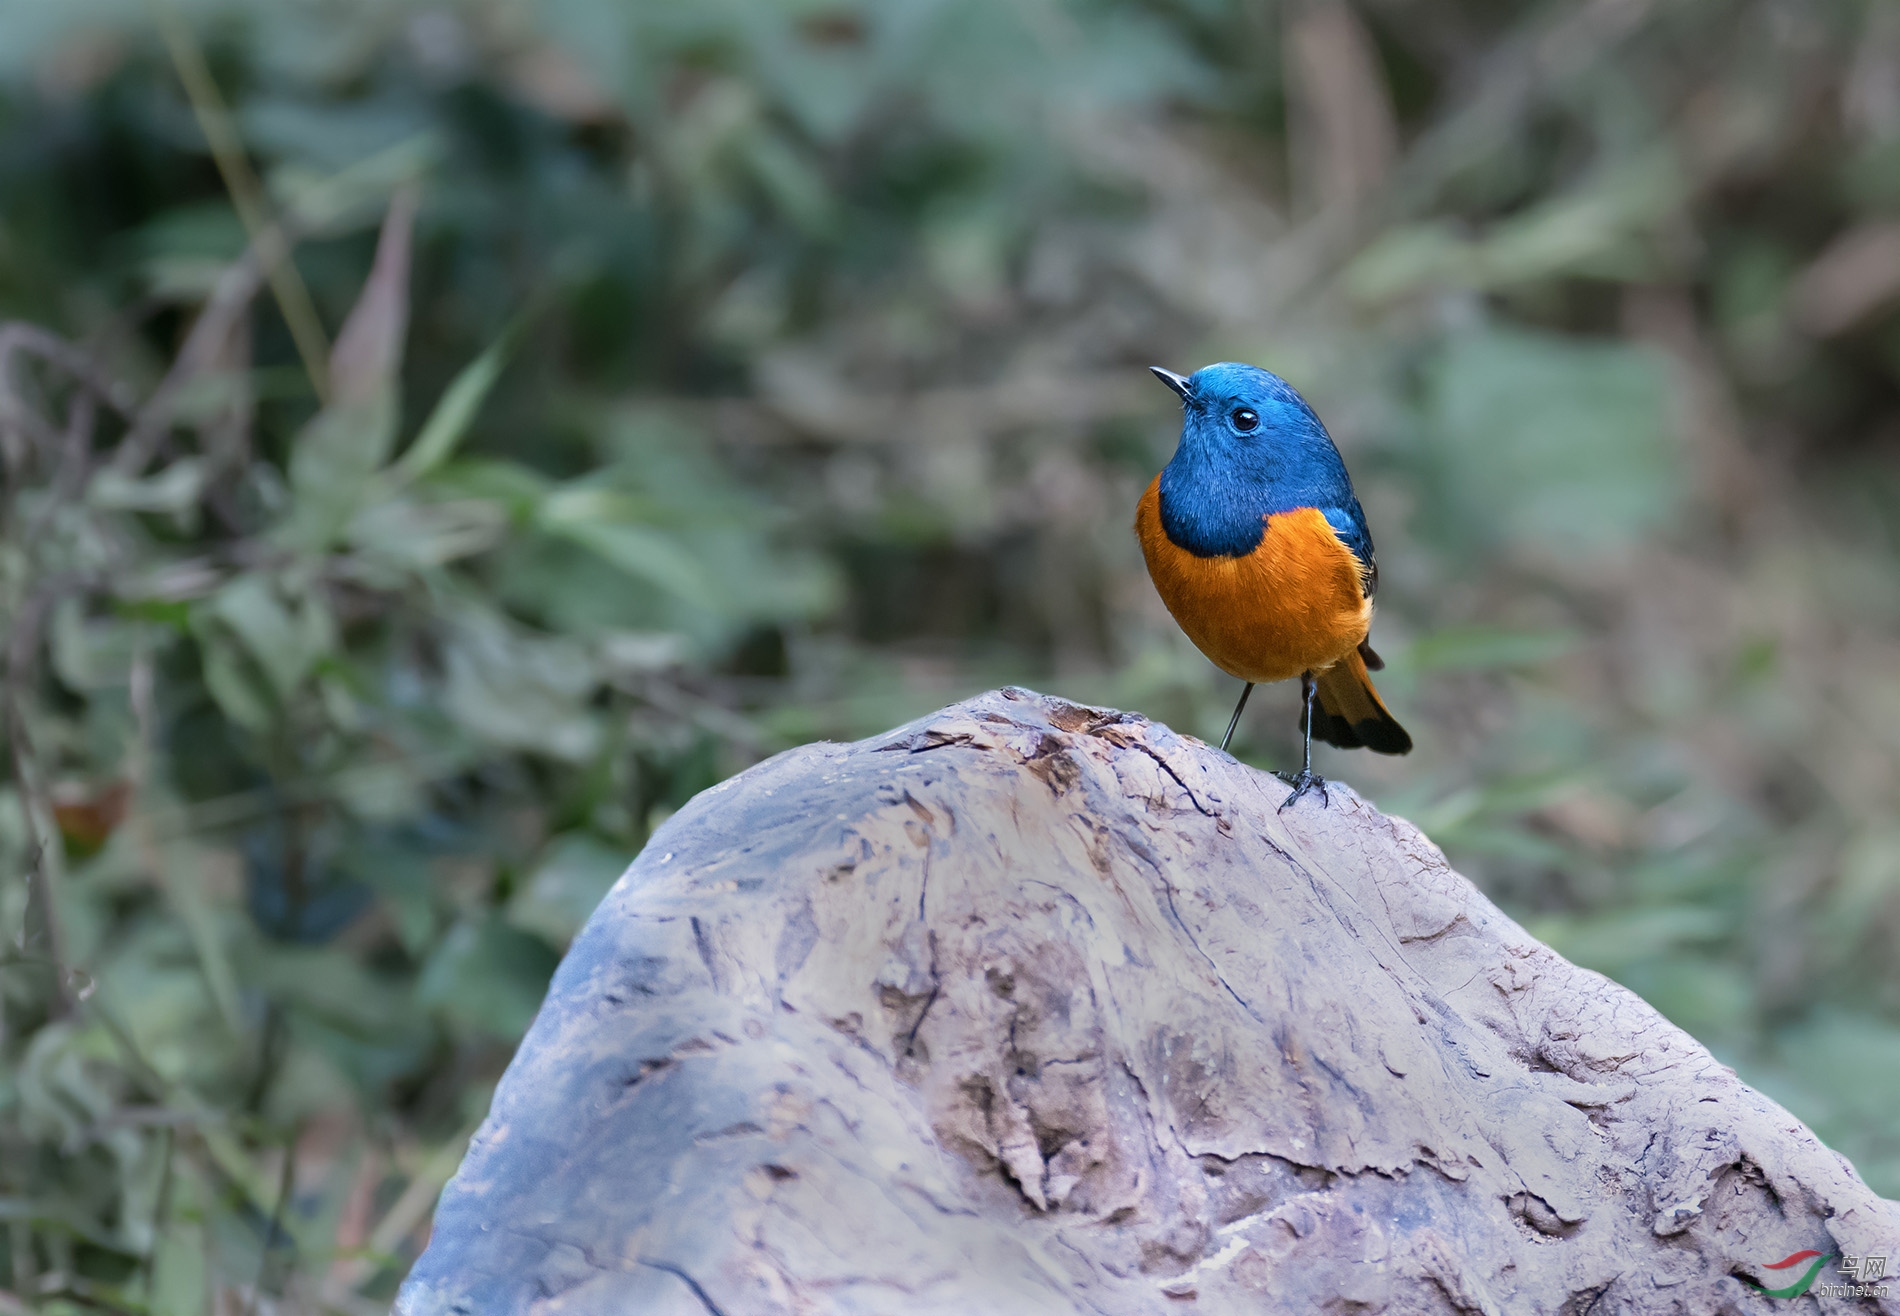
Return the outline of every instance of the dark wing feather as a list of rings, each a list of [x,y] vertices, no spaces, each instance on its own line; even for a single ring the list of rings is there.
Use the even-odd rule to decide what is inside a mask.
[[[1361,506],[1356,498],[1349,497],[1346,506],[1321,509],[1327,520],[1341,540],[1353,552],[1359,563],[1362,587],[1367,599],[1376,595],[1378,583],[1377,565],[1372,541]]]

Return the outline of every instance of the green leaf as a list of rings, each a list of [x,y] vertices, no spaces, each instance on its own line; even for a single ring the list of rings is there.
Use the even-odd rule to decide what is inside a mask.
[[[289,545],[317,553],[329,547],[368,499],[378,475],[387,460],[396,431],[397,411],[394,390],[386,389],[360,400],[334,403],[316,415],[294,438],[289,467],[292,508],[279,533]]]
[[[191,614],[191,604],[184,600],[150,599],[114,599],[111,605],[115,613],[124,618],[153,622],[182,634],[188,632]]]
[[[1540,919],[1530,926],[1533,934],[1576,963],[1618,977],[1632,965],[1660,958],[1680,946],[1717,941],[1733,930],[1733,916],[1704,906],[1682,904],[1631,909],[1611,909],[1597,915]]]
[[[415,182],[441,160],[446,150],[442,134],[425,127],[332,173],[291,158],[271,172],[270,187],[286,213],[292,214],[307,231],[332,235],[375,222],[379,214],[386,214],[391,194],[404,184]],[[335,110],[320,110],[310,126],[315,139],[329,145],[334,140]],[[247,113],[247,129],[257,129],[257,116]]]
[[[628,851],[607,845],[590,835],[578,832],[557,838],[548,847],[538,865],[509,904],[507,916],[511,924],[535,933],[554,946],[566,947],[632,860]]]
[[[380,234],[373,266],[356,303],[339,332],[330,357],[330,382],[337,405],[360,405],[395,396],[408,319],[411,233],[417,203],[413,187],[402,187],[394,193]]]
[[[1652,274],[1657,264],[1646,240],[1678,209],[1684,192],[1683,172],[1667,151],[1658,150],[1619,164],[1494,225],[1481,237],[1465,238],[1448,221],[1434,220],[1387,230],[1347,267],[1343,282],[1349,294],[1364,302],[1386,301],[1432,287],[1461,287],[1485,290],[1520,287],[1566,276],[1634,280]]]
[[[1415,640],[1406,655],[1408,665],[1419,671],[1451,670],[1474,671],[1538,667],[1575,650],[1580,637],[1570,631],[1532,631],[1490,626],[1466,626],[1439,630]]]
[[[522,635],[492,616],[465,615],[444,655],[447,672],[444,706],[463,728],[478,738],[509,748],[535,750],[563,760],[582,761],[592,756],[602,740],[603,727],[585,706],[599,679],[594,662],[583,646],[568,640]]]
[[[291,545],[313,552],[327,548],[362,505],[370,500],[374,481],[389,457],[398,424],[398,377],[407,325],[410,233],[416,203],[412,192],[404,189],[392,199],[370,275],[340,333],[330,359],[331,402],[308,423],[294,441],[289,472],[294,507],[282,533]]]
[[[650,526],[638,523],[636,505],[627,497],[599,487],[568,487],[549,495],[542,504],[538,520],[539,528],[586,548],[620,570],[698,606],[717,610],[725,592],[678,540]]]
[[[361,1098],[349,1077],[320,1046],[305,1044],[300,1039],[289,1047],[272,1075],[265,1115],[281,1127],[294,1127],[308,1120],[321,1118],[330,1112],[353,1108]],[[317,1237],[326,1239],[334,1234],[322,1234],[320,1222]],[[329,1225],[334,1229],[334,1217]]]
[[[531,521],[542,500],[554,485],[547,477],[516,462],[501,460],[463,460],[454,461],[432,473],[426,484],[431,493],[452,499],[466,497],[497,501],[507,508],[511,519],[524,524]]]
[[[203,1316],[210,1310],[211,1286],[208,1245],[200,1200],[205,1191],[197,1182],[196,1175],[181,1166],[176,1172],[171,1201],[172,1218],[159,1239],[155,1265],[151,1310],[154,1316]]]
[[[261,733],[269,730],[275,719],[274,706],[268,693],[253,676],[248,662],[235,645],[219,635],[200,640],[202,672],[206,687],[221,712],[234,723],[250,731]]]
[[[1683,471],[1672,425],[1670,376],[1665,361],[1647,348],[1498,330],[1466,334],[1451,340],[1429,373],[1428,419],[1429,475],[1440,500],[1430,520],[1442,533],[1478,544],[1509,544],[1548,555],[1588,556],[1620,548],[1664,523],[1682,497]]]
[[[211,996],[225,1025],[235,1035],[242,1035],[243,1026],[239,1010],[237,980],[225,943],[225,935],[206,889],[206,878],[216,865],[233,872],[242,862],[233,854],[212,852],[183,839],[166,844],[161,851],[162,882],[168,898],[187,931]]]
[[[509,524],[508,509],[496,502],[466,499],[449,502],[425,503],[401,500],[371,505],[354,518],[346,531],[349,544],[388,573],[398,573],[385,582],[390,587],[400,587],[400,574],[422,570],[485,551],[504,538]]]
[[[336,636],[327,610],[315,593],[306,593],[294,610],[286,606],[268,578],[245,574],[224,587],[212,600],[209,613],[230,627],[253,656],[281,700],[290,698],[313,668],[333,649]]]
[[[110,617],[87,617],[79,600],[67,598],[54,611],[51,630],[51,649],[55,673],[70,690],[81,692],[127,684],[141,627]]]
[[[511,329],[460,371],[447,388],[410,447],[402,453],[390,470],[391,479],[400,484],[410,482],[436,469],[454,453],[504,367],[515,335]]]
[[[1666,1015],[1673,1022],[1707,1043],[1744,1037],[1755,1023],[1754,990],[1748,974],[1736,966],[1679,947],[1626,965],[1618,979]]]
[[[296,1044],[314,1051],[330,1066],[349,1076],[367,1094],[414,1073],[429,1047],[437,1043],[436,1030],[412,997],[410,978],[369,970],[350,951],[332,946],[323,949],[254,941],[247,967],[247,983],[285,1009]],[[295,1101],[293,1097],[278,1094],[272,1100],[279,1105]]]
[[[1784,1105],[1833,1147],[1851,1159],[1870,1187],[1889,1197],[1900,1193],[1900,1107],[1892,1098],[1900,1088],[1900,1024],[1867,1009],[1824,1006],[1777,1032],[1773,1053],[1736,1060],[1742,1078]]]
[[[597,637],[596,646],[603,668],[609,672],[619,674],[644,674],[681,666],[693,656],[692,641],[686,636],[672,632],[610,630]]]
[[[404,949],[420,960],[434,942],[437,930],[437,917],[431,889],[431,869],[427,855],[409,847],[392,844],[370,844],[362,847],[345,859],[349,872],[375,889],[389,911]]]
[[[1445,221],[1433,221],[1394,228],[1383,233],[1352,261],[1344,274],[1345,289],[1359,301],[1377,302],[1398,298],[1428,283],[1463,284],[1475,281],[1478,261],[1472,247]]]
[[[513,1040],[525,1033],[536,1013],[559,957],[542,941],[494,917],[463,921],[450,931],[422,971],[417,988],[418,1001],[441,1012],[467,1032]]]
[[[195,458],[182,458],[161,469],[157,474],[141,479],[128,477],[108,467],[98,472],[87,487],[87,502],[102,509],[176,514],[194,507],[203,493],[207,471],[204,462]]]

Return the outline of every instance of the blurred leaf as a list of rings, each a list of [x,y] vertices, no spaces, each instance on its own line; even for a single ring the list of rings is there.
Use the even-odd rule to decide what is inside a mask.
[[[314,593],[303,596],[294,607],[287,605],[268,578],[248,575],[239,577],[216,594],[208,611],[240,639],[268,679],[280,700],[294,695],[314,666],[330,652],[335,642],[334,626],[325,607]]]
[[[338,401],[317,414],[295,437],[289,469],[293,508],[280,533],[289,545],[308,551],[319,551],[331,545],[365,501],[388,457],[395,434],[397,415],[394,395],[385,391],[366,400]]]
[[[1507,288],[1569,275],[1632,280],[1656,273],[1657,261],[1638,240],[1668,217],[1682,201],[1683,181],[1680,167],[1660,151],[1585,180],[1571,190],[1499,223],[1481,238],[1463,238],[1449,223],[1434,221],[1394,229],[1382,235],[1352,262],[1345,274],[1345,287],[1354,297],[1371,303],[1390,300],[1430,287]]]
[[[1627,962],[1619,979],[1674,1022],[1711,1046],[1747,1037],[1758,1023],[1754,986],[1745,972],[1706,953],[1694,953],[1675,946],[1665,953]]]
[[[434,471],[454,453],[504,366],[512,341],[512,332],[499,339],[456,375],[413,442],[394,463],[390,474],[397,483],[405,483]]]
[[[436,939],[437,925],[429,857],[415,848],[393,843],[361,845],[347,860],[351,872],[376,890],[390,911],[404,949],[420,961]]]
[[[1474,671],[1537,667],[1561,657],[1578,646],[1580,637],[1570,632],[1513,630],[1499,627],[1475,626],[1439,630],[1415,640],[1405,655],[1409,665],[1420,671],[1451,670]]]
[[[241,122],[251,146],[271,156],[295,163],[281,167],[273,189],[279,200],[301,210],[309,207],[308,195],[285,186],[284,172],[326,171],[325,179],[362,167],[362,162],[398,153],[413,160],[410,169],[398,172],[386,164],[382,197],[415,172],[414,159],[428,160],[425,144],[433,138],[425,109],[406,97],[372,96],[356,98],[340,103],[327,98],[299,96],[286,86],[266,88],[246,102]]]
[[[584,486],[562,489],[547,496],[540,509],[538,524],[542,529],[583,546],[626,573],[642,579],[687,602],[718,611],[723,592],[679,542],[651,526],[638,523],[638,507],[629,499],[606,489]]]
[[[190,604],[183,600],[144,599],[120,599],[113,600],[113,608],[117,615],[128,618],[148,621],[178,633],[188,632],[191,613]]]
[[[628,865],[632,857],[626,850],[608,846],[583,832],[557,838],[510,903],[507,917],[512,924],[539,935],[551,945],[565,948]]]
[[[78,599],[67,599],[54,610],[51,632],[53,666],[62,681],[73,691],[87,691],[127,683],[141,628],[110,617],[87,618]]]
[[[237,980],[225,943],[225,935],[218,913],[207,894],[205,879],[215,864],[225,865],[228,872],[236,856],[212,853],[183,839],[166,844],[160,853],[161,878],[167,897],[187,931],[211,997],[225,1025],[235,1034],[241,1034],[243,1026],[239,1006]]]
[[[347,1034],[370,1040],[405,1027],[406,993],[392,991],[392,981],[358,963],[347,950],[330,947],[297,946],[259,941],[248,947],[247,975],[300,1013]]]
[[[152,1289],[152,1316],[204,1316],[209,1309],[212,1292],[208,1250],[197,1187],[190,1177],[181,1173],[173,1188],[172,1206],[173,1220],[159,1239]]]
[[[334,346],[329,363],[334,400],[297,435],[291,455],[290,470],[293,510],[283,532],[288,542],[306,550],[319,550],[330,545],[369,495],[375,475],[387,461],[397,428],[397,376],[407,324],[410,233],[415,207],[413,192],[399,189],[385,219],[371,273]]]
[[[1869,827],[1849,839],[1841,858],[1839,882],[1826,900],[1826,918],[1843,942],[1853,940],[1856,928],[1872,933],[1878,929],[1877,915],[1886,907],[1900,903],[1900,830],[1890,825]]]
[[[197,909],[187,918],[182,904],[172,902],[169,890],[166,899],[174,918],[149,920],[96,960],[94,970],[103,984],[99,989],[122,1024],[136,1038],[141,1056],[166,1083],[182,1083],[227,1071],[231,1064],[241,1062],[250,1039],[246,1032],[233,1031],[215,996],[194,942],[194,922],[208,938],[217,938],[224,907]],[[218,896],[209,883],[190,892],[193,899]]]
[[[410,246],[416,201],[413,189],[403,188],[394,194],[382,230],[369,278],[333,346],[330,363],[331,384],[338,406],[367,406],[395,393],[408,319]]]
[[[634,674],[647,673],[681,665],[692,655],[692,646],[687,637],[674,633],[612,631],[600,636],[597,643],[603,667],[614,674]]]
[[[1850,1157],[1874,1191],[1890,1196],[1900,1191],[1900,1115],[1890,1097],[1900,1086],[1900,1029],[1890,1020],[1862,1009],[1823,1008],[1777,1032],[1772,1052],[1741,1060],[1742,1076],[1780,1102],[1837,1150]]]
[[[417,1000],[446,1014],[468,1029],[510,1040],[521,1037],[538,1010],[558,957],[539,939],[493,918],[462,922],[451,930],[424,968],[417,989]]]
[[[507,509],[492,501],[466,499],[449,502],[419,503],[403,500],[369,505],[352,520],[347,530],[348,543],[391,575],[380,583],[388,589],[408,573],[444,564],[485,551],[501,541],[509,526]]]
[[[169,208],[158,213],[138,228],[132,238],[133,246],[148,259],[167,257],[194,257],[223,266],[243,254],[249,240],[238,214],[226,197],[213,200]]]
[[[583,706],[598,678],[586,649],[569,641],[517,634],[494,618],[465,615],[446,651],[445,707],[468,732],[506,748],[538,750],[563,760],[577,761],[591,757],[600,743],[601,729]]]
[[[291,1127],[355,1105],[361,1100],[361,1092],[352,1084],[351,1079],[319,1046],[302,1044],[301,1038],[299,1044],[289,1045],[273,1078],[266,1114],[269,1119]],[[324,1237],[319,1216],[317,1237]]]
[[[447,498],[469,497],[493,500],[508,508],[511,520],[527,522],[553,485],[548,478],[520,464],[510,461],[464,459],[433,471],[428,481],[428,488]]]
[[[1682,471],[1671,428],[1669,379],[1662,363],[1644,348],[1560,340],[1546,335],[1492,330],[1454,337],[1432,367],[1428,400],[1429,437],[1440,468],[1434,473],[1441,503],[1440,524],[1480,543],[1499,541],[1572,556],[1615,550],[1664,522],[1680,500]]]
[[[755,175],[784,213],[807,234],[821,237],[831,228],[832,212],[831,199],[822,177],[777,133],[757,133],[748,142],[748,162]]]
[[[355,158],[346,166],[333,172],[292,159],[280,164],[269,177],[270,189],[285,211],[314,233],[334,235],[376,222],[377,217],[386,213],[392,195],[407,184],[413,184],[437,163],[447,148],[440,134],[431,127],[368,155]]]
[[[1375,302],[1397,298],[1429,283],[1470,284],[1480,281],[1480,262],[1474,245],[1462,238],[1451,223],[1433,220],[1397,228],[1384,233],[1351,263],[1346,274],[1348,288],[1362,301]]]
[[[88,486],[88,500],[98,507],[116,510],[175,513],[194,508],[203,491],[206,472],[204,462],[194,458],[183,458],[164,467],[154,476],[142,480],[127,477],[109,468],[99,473]]]
[[[1607,911],[1594,917],[1541,919],[1530,924],[1535,935],[1578,964],[1617,978],[1633,964],[1656,960],[1677,946],[1718,941],[1729,931],[1734,921],[1720,911],[1692,905],[1676,905]]]
[[[244,656],[233,643],[217,635],[201,637],[199,647],[205,686],[221,712],[234,723],[252,732],[263,732],[270,729],[274,721],[274,712],[269,693],[254,677]]]

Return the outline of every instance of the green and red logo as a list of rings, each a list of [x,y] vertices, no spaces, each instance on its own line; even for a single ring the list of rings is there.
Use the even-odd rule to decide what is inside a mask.
[[[1770,1289],[1744,1276],[1740,1278],[1759,1293],[1769,1297],[1786,1299],[1802,1296],[1811,1287],[1823,1265],[1835,1255],[1831,1252],[1824,1254],[1811,1249],[1796,1252],[1776,1262],[1765,1264],[1762,1268],[1769,1271],[1785,1271],[1811,1260],[1804,1272],[1792,1283],[1783,1288]]]

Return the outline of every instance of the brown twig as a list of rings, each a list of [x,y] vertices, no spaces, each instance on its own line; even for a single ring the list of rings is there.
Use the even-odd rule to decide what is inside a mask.
[[[263,189],[252,171],[237,129],[188,23],[164,0],[153,0],[153,7],[162,36],[234,206],[246,230],[318,398],[327,402],[330,396],[328,344],[308,292],[293,263],[287,259],[290,243],[283,228],[267,220]]]
[[[453,1176],[478,1125],[468,1125],[460,1134],[437,1147],[417,1169],[408,1185],[378,1223],[357,1255],[341,1259],[332,1269],[323,1288],[324,1301],[335,1304],[374,1276],[410,1236],[430,1218],[445,1184]]]
[[[286,1235],[283,1226],[285,1214],[293,1193],[295,1182],[297,1133],[293,1132],[283,1147],[283,1161],[277,1195],[260,1255],[259,1269],[245,1308],[245,1316],[256,1316],[264,1285],[268,1277],[271,1252],[281,1236]]]
[[[36,325],[23,322],[0,323],[0,449],[12,474],[19,474],[25,454],[5,441],[14,432],[22,432],[30,439],[46,463],[60,463],[64,439],[23,396],[14,375],[15,357],[24,354],[33,355],[58,368],[82,388],[79,396],[101,403],[129,418],[133,407],[128,390],[100,371],[92,355]]]
[[[142,1292],[147,1309],[152,1308],[157,1274],[158,1255],[170,1221],[173,1191],[173,1161],[176,1151],[177,1136],[172,1128],[165,1126],[162,1130],[163,1146],[159,1187],[154,1207],[152,1242],[148,1255],[143,1260]]]
[[[29,597],[13,620],[4,677],[0,682],[0,716],[4,717],[14,781],[20,794],[28,849],[33,857],[27,872],[28,902],[23,950],[39,952],[49,966],[52,980],[50,1009],[55,1018],[65,1018],[72,1010],[57,901],[56,858],[48,851],[54,841],[47,823],[51,813],[33,756],[30,735],[22,709],[22,690],[30,675],[46,613],[59,592],[57,580]]]
[[[50,496],[26,529],[24,541],[27,545],[38,545],[62,509],[82,496],[92,468],[92,433],[97,407],[90,393],[81,392],[74,395],[69,406],[68,422],[65,431],[57,436],[57,453]]]
[[[58,367],[112,409],[129,418],[134,406],[129,388],[106,374],[99,366],[94,354],[33,323],[15,320],[0,326],[0,388],[10,388],[11,357],[20,351],[30,353]]]
[[[1471,89],[1454,109],[1436,120],[1413,144],[1396,174],[1383,219],[1409,217],[1428,210],[1446,179],[1477,156],[1507,127],[1524,122],[1528,103],[1558,87],[1601,58],[1643,24],[1658,6],[1658,0],[1587,0],[1579,5],[1542,7],[1496,48],[1470,83]]]
[[[264,281],[265,262],[263,248],[258,243],[223,271],[173,363],[143,406],[139,409],[110,464],[112,471],[125,476],[137,476],[154,454],[166,434],[184,387],[213,365],[225,349],[229,336]]]

